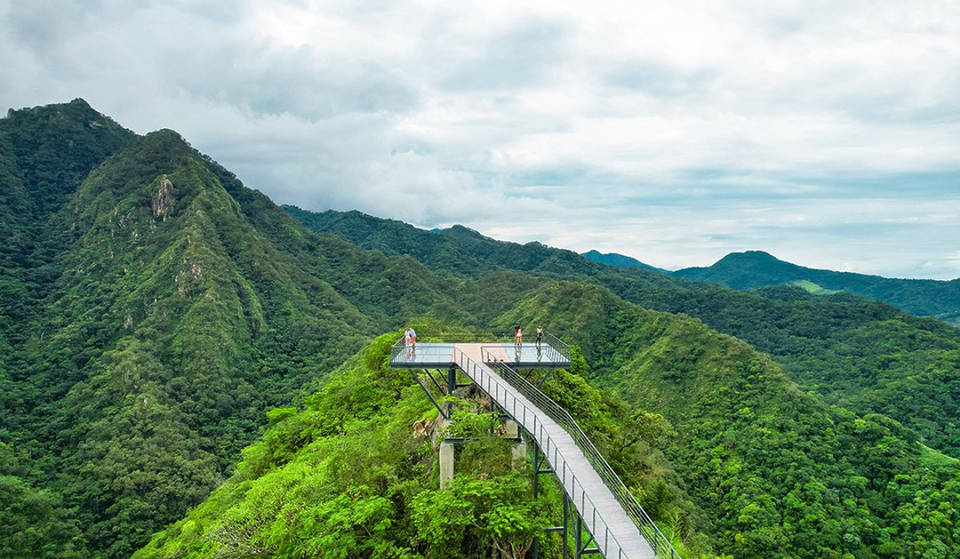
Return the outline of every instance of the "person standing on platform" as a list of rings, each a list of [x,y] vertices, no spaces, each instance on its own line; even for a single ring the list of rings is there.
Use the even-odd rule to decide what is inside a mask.
[[[516,324],[515,328],[515,332],[514,336],[515,340],[515,344],[518,348],[522,346],[522,330],[520,326]]]
[[[540,346],[542,341],[543,333],[543,329],[542,325],[538,325],[536,329],[536,344],[539,349]]]

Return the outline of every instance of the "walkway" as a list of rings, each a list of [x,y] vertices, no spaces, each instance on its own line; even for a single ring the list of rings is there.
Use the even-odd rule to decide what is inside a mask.
[[[484,362],[483,348],[488,350],[487,359],[491,357],[490,346],[477,343],[453,343],[453,355],[456,365],[521,425],[537,442],[568,496],[583,519],[585,528],[594,536],[596,546],[607,559],[653,559],[655,554],[634,523],[587,459],[570,434]],[[417,351],[424,351],[422,345]]]

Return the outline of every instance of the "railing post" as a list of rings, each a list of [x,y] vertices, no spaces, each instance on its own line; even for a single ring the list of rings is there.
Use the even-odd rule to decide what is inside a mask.
[[[574,537],[575,545],[575,558],[580,559],[581,555],[582,545],[582,538],[581,534],[582,530],[582,521],[581,516],[577,513],[576,520],[575,525],[576,525]]]

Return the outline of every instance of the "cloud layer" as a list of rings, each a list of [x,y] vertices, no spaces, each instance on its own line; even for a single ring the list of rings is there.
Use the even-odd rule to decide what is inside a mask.
[[[356,209],[429,227],[462,223],[499,238],[624,253],[664,268],[706,264],[733,250],[762,249],[804,265],[908,277],[960,277],[960,4],[949,2],[642,3],[474,2],[202,2],[42,1],[26,3],[0,0],[0,104],[13,108],[81,98],[138,132],[169,126],[275,200],[312,209]]]

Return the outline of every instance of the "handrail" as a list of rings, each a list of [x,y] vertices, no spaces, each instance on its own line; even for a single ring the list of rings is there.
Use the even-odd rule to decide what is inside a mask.
[[[482,351],[481,355],[485,363],[496,366],[504,373],[502,377],[517,390],[568,432],[614,496],[651,546],[658,557],[681,558],[673,546],[638,502],[620,478],[582,430],[572,416],[562,407],[502,361],[493,360],[491,355]]]
[[[438,338],[444,340],[444,343],[494,343],[500,341],[506,343],[514,342],[512,334],[504,332],[477,333],[471,332],[422,332],[417,334],[418,339],[422,341],[431,338]],[[545,331],[543,340],[547,347],[548,355],[551,355],[550,361],[563,362],[571,362],[571,354],[569,346],[554,335]],[[405,349],[405,337],[401,336],[391,348],[391,362],[395,362],[397,358]],[[531,341],[527,344],[534,344],[536,341]]]
[[[569,356],[569,347],[556,347],[545,340],[540,346],[536,346],[536,342],[524,342],[525,347],[538,347],[538,356],[537,361],[541,361],[541,356],[540,352],[542,347],[545,354],[545,361],[561,367],[571,364],[572,362]],[[515,364],[518,368],[524,368],[518,360],[521,356],[518,346],[514,345],[516,358],[510,361],[510,352],[502,345],[487,345],[485,344],[481,346],[481,352],[494,353],[490,350],[496,350],[505,354],[507,358],[504,362]],[[556,342],[563,343],[556,340]]]
[[[392,363],[396,361],[398,356],[405,350],[405,336],[401,336],[401,338],[392,346],[391,351],[391,355],[390,362]]]
[[[564,359],[566,361],[571,361],[571,353],[570,348],[568,345],[552,334],[548,332],[544,332],[544,339],[550,347],[554,348]]]
[[[532,409],[514,396],[502,383],[508,382],[498,375],[488,373],[474,362],[462,351],[454,349],[454,357],[458,366],[471,377],[474,382],[489,395],[515,420],[536,439],[545,457],[550,463],[564,490],[580,514],[597,547],[606,558],[629,559],[628,555],[598,510],[581,482],[572,471],[567,472],[567,460],[557,446],[556,442],[545,432],[539,409]],[[679,555],[669,547],[672,552],[671,557],[679,559]]]
[[[444,340],[444,343],[462,343],[496,341],[500,340],[504,342],[511,342],[513,339],[512,335],[502,332],[487,332],[483,333],[467,332],[444,332],[424,331],[417,333],[417,338],[421,341],[431,338],[438,338]],[[405,351],[405,336],[403,334],[393,345],[391,349],[391,362],[396,361],[397,357]]]

